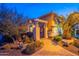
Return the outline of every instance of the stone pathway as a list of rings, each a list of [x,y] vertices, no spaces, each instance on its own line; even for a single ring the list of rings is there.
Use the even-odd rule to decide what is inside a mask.
[[[44,47],[38,51],[31,55],[34,56],[77,56],[77,55],[69,51],[58,45],[54,45],[51,41],[52,40],[46,39],[42,40],[44,41]]]

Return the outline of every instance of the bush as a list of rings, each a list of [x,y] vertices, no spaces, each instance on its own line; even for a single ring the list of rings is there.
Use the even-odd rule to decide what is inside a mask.
[[[11,48],[10,44],[7,44],[2,47],[6,49],[11,49]]]
[[[24,43],[31,43],[31,41],[29,37],[27,35]]]
[[[59,36],[55,36],[54,39],[55,40],[58,42],[62,40],[62,37],[58,35]]]
[[[40,41],[36,41],[35,43],[36,47],[40,47],[41,44]]]
[[[79,48],[79,43],[78,45],[75,41],[73,45],[78,48]]]
[[[39,49],[39,48],[43,46],[43,42],[41,41],[34,41],[36,42],[28,43],[28,44],[25,49],[22,50],[23,55],[24,54],[28,54],[28,55],[33,53]]]
[[[27,32],[26,34],[30,39],[31,41],[33,37],[33,32]]]
[[[40,47],[42,47],[44,44],[42,40],[40,41],[36,41],[35,44],[37,48]]]
[[[40,43],[42,47],[44,44],[44,43],[41,39]]]
[[[4,35],[4,41],[7,43],[13,43],[14,42],[11,36],[9,35]]]
[[[30,43],[32,44],[28,44],[25,49],[23,49],[22,53],[25,54],[31,54],[35,52],[35,47],[36,49],[35,43]]]

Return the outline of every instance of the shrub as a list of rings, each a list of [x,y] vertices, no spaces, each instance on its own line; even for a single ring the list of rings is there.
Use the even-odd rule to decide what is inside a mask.
[[[25,49],[22,50],[22,53],[25,54],[31,54],[35,52],[35,47],[36,49],[35,43],[30,43],[32,44],[28,44]]]
[[[42,47],[44,44],[42,40],[40,41],[36,41],[35,44],[37,48],[40,47]]]
[[[59,36],[55,36],[54,39],[55,40],[58,42],[62,40],[62,37],[58,35]]]
[[[36,47],[40,47],[41,44],[40,41],[36,41],[35,43]]]
[[[30,39],[31,41],[33,37],[33,32],[27,32],[26,34]]]
[[[27,35],[24,43],[31,43],[31,41],[29,37]]]
[[[79,43],[78,45],[75,41],[73,45],[74,45],[74,46],[79,48]]]
[[[40,43],[42,47],[44,44],[44,43],[41,39]]]
[[[43,47],[43,42],[41,41],[34,41],[36,42],[28,43],[29,44],[25,47],[26,48],[22,50],[23,55],[24,54],[28,54],[28,55],[33,53],[38,50],[42,45]]]
[[[11,36],[9,35],[4,35],[4,41],[7,43],[13,43],[13,40]]]
[[[10,44],[7,44],[2,47],[6,49],[11,49],[11,48]]]

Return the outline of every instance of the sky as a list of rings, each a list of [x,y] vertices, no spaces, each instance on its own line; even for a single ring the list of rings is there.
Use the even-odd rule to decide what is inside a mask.
[[[30,18],[37,18],[45,14],[51,13],[49,12],[55,13],[60,16],[62,15],[66,17],[71,13],[74,12],[79,12],[79,4],[77,3],[8,3],[4,5],[7,5],[5,6],[11,9],[16,9],[17,12],[24,15],[24,16],[28,16]]]

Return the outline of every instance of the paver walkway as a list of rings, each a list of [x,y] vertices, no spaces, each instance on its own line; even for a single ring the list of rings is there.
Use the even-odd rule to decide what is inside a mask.
[[[44,41],[44,47],[38,51],[31,55],[36,56],[77,56],[77,55],[69,51],[58,45],[54,45],[51,41],[52,40],[46,39],[42,40]]]

